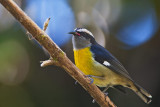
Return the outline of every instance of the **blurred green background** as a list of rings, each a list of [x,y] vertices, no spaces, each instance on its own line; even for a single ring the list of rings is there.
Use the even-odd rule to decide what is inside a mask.
[[[70,59],[74,62],[71,39],[71,35],[67,34],[68,32],[73,31],[74,28],[79,27],[84,27],[90,30],[94,35],[97,41],[111,52],[115,56],[119,59],[126,68],[134,80],[152,94],[153,100],[150,105],[145,104],[135,93],[127,89],[127,93],[126,95],[110,88],[108,91],[110,99],[119,107],[160,107],[160,100],[159,102],[160,79],[160,30],[159,26],[160,22],[160,0],[14,0],[42,29],[44,21],[51,16],[51,20],[48,27],[47,32],[54,41],[60,46]],[[79,84],[75,85],[75,80],[70,77],[63,69],[53,66],[42,68],[40,66],[40,62],[49,58],[49,56],[42,47],[38,45],[35,40],[30,40],[24,28],[0,5],[0,107],[98,107],[98,104],[92,103],[92,99],[90,96]]]

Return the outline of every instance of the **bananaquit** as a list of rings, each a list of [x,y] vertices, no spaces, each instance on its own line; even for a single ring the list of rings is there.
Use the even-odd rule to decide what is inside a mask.
[[[77,28],[73,31],[75,32],[71,32],[68,34],[73,34],[72,41],[73,42],[74,58],[76,66],[86,75],[87,75],[92,79],[94,84],[100,87],[106,87],[104,91],[103,92],[107,91],[108,88],[111,87],[118,89],[123,92],[125,92],[123,88],[124,87],[126,87],[134,91],[145,103],[149,104],[151,101],[152,96],[145,90],[141,87],[135,83],[129,75],[129,74],[121,63],[108,51],[103,47],[96,42],[94,37],[92,33],[86,29],[84,28]]]

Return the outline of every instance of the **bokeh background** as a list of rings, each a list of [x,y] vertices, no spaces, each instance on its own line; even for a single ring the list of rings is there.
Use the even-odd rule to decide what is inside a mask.
[[[111,52],[115,56],[119,59],[126,68],[134,80],[152,94],[154,100],[148,105],[141,101],[137,95],[126,88],[127,93],[126,95],[114,89],[108,89],[109,96],[118,107],[160,107],[160,40],[160,0],[14,0],[42,29],[44,23],[47,18],[51,18],[47,31],[51,38],[60,46],[70,59],[74,62],[71,39],[71,35],[66,34],[71,31],[76,27],[84,27],[90,30],[94,35],[97,41]],[[40,66],[40,62],[49,58],[49,56],[39,44],[34,40],[29,40],[30,36],[26,34],[26,30],[0,5],[0,107],[98,107],[98,104],[92,103],[92,99],[90,96],[79,84],[75,85],[75,80],[70,77],[63,69],[53,66],[42,68]]]

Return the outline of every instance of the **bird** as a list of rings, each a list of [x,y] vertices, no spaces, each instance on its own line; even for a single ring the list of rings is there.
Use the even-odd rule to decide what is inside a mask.
[[[87,76],[92,80],[94,80],[92,82],[99,87],[104,87],[106,88],[102,91],[105,93],[109,87],[114,88],[115,88],[123,92],[125,92],[124,88],[128,88],[135,92],[145,103],[149,104],[152,100],[152,96],[132,79],[129,74],[125,68],[116,57],[115,57],[106,49],[102,46],[97,43],[92,33],[88,30],[84,28],[77,28],[73,31],[68,33],[73,35],[72,38],[73,49],[74,53],[74,57],[75,65]]]

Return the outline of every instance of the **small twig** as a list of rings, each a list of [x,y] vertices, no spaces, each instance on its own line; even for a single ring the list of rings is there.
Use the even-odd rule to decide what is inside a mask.
[[[43,28],[44,33],[45,32],[48,26],[50,19],[49,17],[45,22]]]
[[[30,40],[34,39],[32,35],[27,31],[26,34],[28,36],[29,40]]]
[[[48,18],[44,23],[43,28],[44,33],[47,29],[49,22],[51,18]],[[29,39],[30,40],[34,39],[32,35],[27,31],[26,33]]]
[[[41,61],[40,60],[41,65],[39,66],[44,67],[51,65],[53,65],[60,66],[59,62],[58,62],[55,60],[50,58],[49,60]]]
[[[51,65],[53,65],[60,66],[58,62],[56,60],[52,60],[54,59],[50,56],[50,59],[49,60],[41,61],[40,60],[41,65],[39,66],[44,67]],[[44,33],[46,30],[47,30],[49,22],[51,18],[48,18],[44,23],[43,28]],[[46,50],[45,47],[44,49]]]
[[[16,18],[26,29],[35,39],[36,40],[47,50],[52,58],[56,58],[55,60],[59,63],[60,67],[64,68],[66,72],[76,80],[96,101],[101,107],[115,107],[115,105],[110,101],[109,97],[105,98],[105,95],[100,91],[98,87],[93,84],[88,84],[90,83],[90,79],[85,76],[68,58],[65,54],[52,40],[49,36],[34,23],[21,9],[17,6],[13,0],[0,0],[0,3]],[[49,62],[51,61],[48,61],[45,63]],[[44,62],[44,64],[43,67],[45,64]]]

